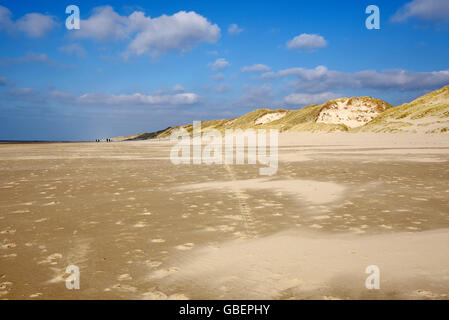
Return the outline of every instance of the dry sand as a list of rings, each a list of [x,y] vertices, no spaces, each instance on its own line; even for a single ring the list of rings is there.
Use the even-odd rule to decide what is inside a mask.
[[[259,165],[174,165],[169,161],[170,144],[166,142],[81,143],[61,144],[0,144],[0,299],[216,299],[220,298],[275,299],[379,299],[449,299],[449,140],[447,135],[340,134],[282,134],[280,140],[278,173],[271,177],[259,177]],[[65,286],[65,268],[70,265],[79,266],[81,274],[80,290],[67,290]],[[381,290],[367,290],[365,268],[375,264],[381,269]]]

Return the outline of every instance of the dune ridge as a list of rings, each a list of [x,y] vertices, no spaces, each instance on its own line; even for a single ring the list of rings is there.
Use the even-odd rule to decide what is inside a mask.
[[[395,133],[423,133],[432,134],[449,132],[449,86],[447,86],[422,96],[409,103],[405,103],[399,106],[393,106],[382,100],[370,97],[358,97],[334,99],[319,105],[310,105],[297,110],[289,110],[283,109],[273,110],[265,108],[255,110],[236,118],[218,120],[202,121],[202,132],[214,129],[221,132],[232,129],[277,129],[281,132],[320,132],[324,133],[335,132],[352,132]],[[192,123],[187,125],[170,127],[166,129],[151,133],[138,134],[126,137],[111,138],[115,141],[161,139],[168,139],[172,132],[180,128],[184,128],[191,133],[193,129]]]

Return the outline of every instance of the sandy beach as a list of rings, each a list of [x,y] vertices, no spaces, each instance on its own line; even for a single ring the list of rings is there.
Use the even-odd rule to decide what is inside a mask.
[[[449,299],[449,140],[446,135],[337,133],[324,134],[286,133],[279,136],[279,167],[276,174],[268,177],[259,175],[259,165],[174,165],[169,158],[172,145],[168,142],[144,141],[113,143],[68,143],[0,144],[0,299]],[[380,290],[367,290],[365,268],[371,265],[379,266],[381,285]],[[80,290],[68,290],[65,285],[66,269],[71,264],[80,268]]]

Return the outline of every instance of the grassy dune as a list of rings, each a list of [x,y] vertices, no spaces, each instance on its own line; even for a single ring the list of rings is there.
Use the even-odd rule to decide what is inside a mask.
[[[289,110],[281,109],[275,110],[265,109],[257,109],[238,118],[206,121],[201,122],[202,132],[214,129],[223,132],[229,129],[277,129],[281,132],[337,132],[375,132],[392,133],[403,132],[414,133],[418,132],[431,133],[438,133],[449,132],[449,85],[443,88],[425,95],[409,103],[394,107],[381,100],[369,97],[350,98],[347,103],[350,107],[351,103],[363,101],[370,104],[375,111],[384,111],[371,121],[361,127],[349,128],[343,124],[317,123],[317,119],[322,111],[331,109],[346,98],[332,100],[320,105],[312,105],[296,110]],[[168,139],[173,131],[182,127],[190,133],[193,129],[192,123],[184,126],[171,127],[154,133],[139,134],[128,137],[115,138],[115,141],[131,140],[162,139]],[[282,114],[281,118],[265,123],[256,124],[258,120],[271,114],[275,116]]]
[[[356,129],[353,131],[374,132],[411,132],[440,133],[449,131],[449,86],[446,87],[423,96],[413,101],[391,109],[386,111],[362,127]]]

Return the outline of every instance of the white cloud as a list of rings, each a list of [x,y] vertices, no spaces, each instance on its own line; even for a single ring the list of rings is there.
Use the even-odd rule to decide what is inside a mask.
[[[213,25],[204,17],[194,12],[188,12],[182,11],[170,16],[164,15],[154,19],[146,18],[145,23],[142,22],[142,29],[130,44],[127,51],[137,55],[145,53],[149,53],[153,55],[158,55],[165,52],[175,50],[187,51],[193,48],[197,44],[203,42],[213,43],[217,42],[220,37],[220,30],[217,24]]]
[[[287,42],[287,47],[288,49],[311,50],[321,48],[326,46],[327,45],[327,41],[321,35],[315,34],[308,34],[304,33],[300,35],[295,37],[291,40]]]
[[[109,6],[94,8],[94,13],[86,20],[81,20],[81,29],[74,32],[76,37],[88,38],[92,38],[99,41],[107,41],[126,40],[130,41],[126,50],[125,56],[149,54],[154,57],[170,51],[180,51],[184,52],[190,50],[196,45],[200,43],[214,43],[218,41],[220,37],[220,28],[215,24],[210,23],[206,18],[192,11],[189,12],[181,11],[170,16],[164,15],[155,18],[147,17],[144,12],[136,11],[128,16],[122,16],[115,12],[113,8]]]
[[[83,58],[87,56],[87,52],[81,45],[74,43],[73,43],[59,48],[60,51],[65,53],[69,55],[75,55],[81,58]]]
[[[175,107],[180,107],[199,103],[201,99],[197,94],[184,92],[186,90],[181,86],[176,84],[172,89],[166,90],[159,90],[151,94],[138,93],[130,94],[123,94],[93,93],[87,93],[79,96],[67,91],[53,90],[47,93],[40,92],[32,88],[14,88],[7,91],[10,96],[26,101],[39,101],[63,103],[68,105],[101,106],[106,106],[130,109],[137,106],[151,106],[156,108]]]
[[[246,66],[242,68],[242,72],[266,72],[270,70],[271,69],[267,66],[262,64],[256,64],[252,66]]]
[[[266,79],[289,76],[294,75],[302,78],[306,80],[310,80],[319,79],[328,73],[328,69],[324,66],[318,66],[313,69],[297,68],[292,68],[281,70],[277,72],[267,72],[261,75],[263,79]]]
[[[182,85],[178,84],[174,86],[172,90],[174,90],[172,91],[178,93],[181,92],[185,92],[185,88]]]
[[[426,72],[417,72],[398,69],[378,71],[372,70],[365,70],[351,73],[329,70],[323,66],[319,66],[313,69],[295,68],[286,69],[276,72],[269,72],[262,75],[261,79],[273,79],[283,77],[294,76],[295,80],[291,84],[298,92],[324,92],[336,90],[366,88],[369,89],[411,91],[429,89],[435,89],[449,84],[449,70]]]
[[[80,24],[81,28],[70,33],[81,38],[92,38],[99,41],[116,40],[124,39],[128,37],[128,26],[130,23],[129,18],[125,16],[121,16],[115,12],[113,8],[109,6],[102,7],[97,7],[93,9],[93,14],[86,20],[81,20]]]
[[[330,100],[335,99],[341,97],[341,95],[330,92],[322,92],[324,93],[313,94],[301,93],[295,94],[291,94],[287,96],[284,98],[284,102],[288,105],[295,105],[302,106],[316,104],[320,104]]]
[[[0,5],[0,30],[12,31],[13,29],[12,13],[11,12],[9,9],[5,7]]]
[[[13,33],[19,31],[24,33],[30,37],[37,38],[41,37],[45,35],[57,26],[56,18],[50,15],[46,15],[39,13],[29,13],[25,15],[19,19],[15,21],[12,20],[12,14],[10,10],[6,7],[0,6],[0,30],[4,30],[10,33]]]
[[[228,33],[232,35],[238,34],[244,31],[245,30],[241,28],[236,24],[231,24],[228,28]]]
[[[76,103],[87,104],[112,105],[143,105],[164,106],[168,106],[191,105],[199,102],[199,97],[193,93],[184,93],[160,95],[149,95],[138,93],[126,95],[128,94],[115,95],[111,94],[89,93],[81,96],[76,99]]]
[[[15,26],[17,29],[27,34],[28,36],[37,38],[45,35],[53,29],[57,24],[55,19],[53,16],[45,15],[38,13],[29,13],[24,16],[15,22]]]
[[[223,58],[220,58],[215,61],[216,62],[210,63],[208,65],[212,70],[217,71],[215,70],[220,70],[230,66],[230,64],[227,60]]]
[[[392,16],[391,20],[394,22],[402,22],[407,20],[411,18],[415,18],[423,21],[434,22],[440,22],[449,20],[449,0],[413,0],[402,7]]]

